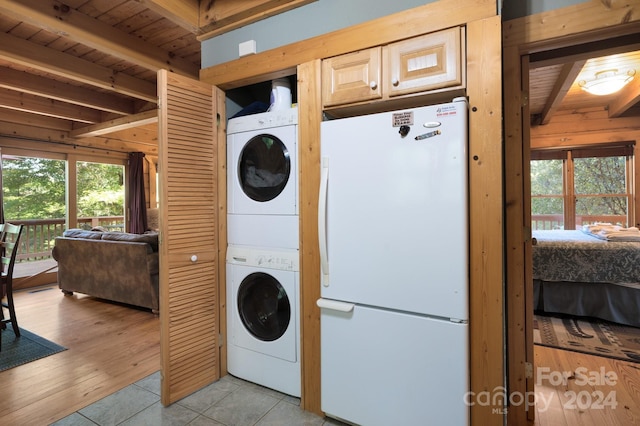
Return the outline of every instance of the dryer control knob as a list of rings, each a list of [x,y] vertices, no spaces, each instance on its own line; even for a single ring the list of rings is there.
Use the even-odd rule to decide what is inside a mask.
[[[192,255],[190,259],[191,259],[191,261],[195,263],[198,259],[198,256],[196,255]]]

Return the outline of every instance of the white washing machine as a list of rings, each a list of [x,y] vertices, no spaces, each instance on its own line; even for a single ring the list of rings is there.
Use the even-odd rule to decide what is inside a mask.
[[[230,120],[227,127],[227,152],[228,242],[232,245],[247,245],[252,246],[295,249],[299,247],[297,137],[298,128],[297,123],[298,118],[297,107],[284,110],[274,111],[238,117]]]
[[[301,391],[299,288],[299,250],[279,250],[250,247],[229,246],[227,250],[227,327],[228,333],[227,356],[227,367],[230,374],[293,396],[300,397]]]

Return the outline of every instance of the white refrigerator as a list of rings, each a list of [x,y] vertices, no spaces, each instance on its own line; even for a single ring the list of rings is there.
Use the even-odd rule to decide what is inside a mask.
[[[360,425],[468,425],[470,407],[465,403],[469,389],[468,281],[468,105],[463,97],[450,103],[413,109],[325,121],[321,124],[321,180],[318,221],[322,273],[321,296],[317,303],[321,310],[321,408],[329,416]]]

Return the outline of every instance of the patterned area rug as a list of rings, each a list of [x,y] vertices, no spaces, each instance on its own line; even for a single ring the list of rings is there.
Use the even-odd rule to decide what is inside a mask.
[[[640,363],[640,328],[631,327],[590,318],[578,317],[565,317],[540,315],[536,314],[534,318],[534,344],[611,358]]]
[[[11,325],[7,329],[0,331],[1,339],[2,339],[0,353],[0,371],[3,371],[65,350],[67,349],[50,341],[40,337],[24,329],[20,328],[20,337],[16,338]]]

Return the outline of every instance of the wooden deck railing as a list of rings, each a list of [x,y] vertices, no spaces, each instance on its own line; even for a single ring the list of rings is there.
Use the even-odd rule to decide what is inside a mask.
[[[624,226],[626,226],[627,218],[625,215],[580,215],[576,217],[576,229],[581,229],[583,225],[592,224],[598,222],[617,224]],[[563,215],[532,215],[532,230],[541,230],[564,229],[564,219]]]
[[[17,255],[17,262],[25,262],[42,260],[51,258],[51,252],[55,243],[55,238],[62,235],[66,228],[65,223],[65,219],[37,219],[33,220],[9,220],[8,222],[24,225],[21,237],[19,251]],[[104,216],[102,217],[92,217],[78,218],[77,228],[88,229],[98,226],[105,228],[111,231],[124,231],[124,216]]]

